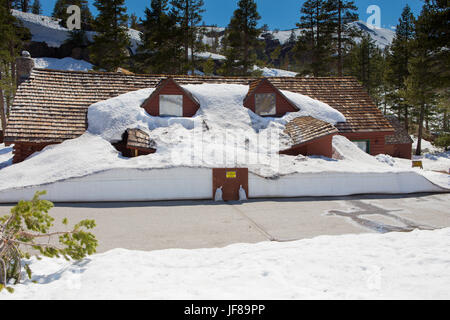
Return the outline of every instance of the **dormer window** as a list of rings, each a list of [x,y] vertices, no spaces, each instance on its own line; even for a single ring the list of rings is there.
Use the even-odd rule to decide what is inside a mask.
[[[259,94],[255,94],[255,113],[261,116],[272,116],[276,115],[276,97],[275,93],[261,93]]]
[[[262,78],[249,82],[249,90],[243,102],[244,106],[245,107],[251,110],[257,115],[265,117],[280,117],[289,112],[295,112],[299,111],[298,107],[294,104],[276,87],[266,78]]]
[[[171,116],[182,117],[183,115],[183,96],[181,95],[165,95],[161,94],[159,97],[160,116]]]
[[[188,91],[183,88],[172,78],[168,78],[160,81],[160,82],[152,93],[144,102],[141,107],[144,108],[149,115],[159,117],[193,117],[199,109],[200,105],[197,99]]]

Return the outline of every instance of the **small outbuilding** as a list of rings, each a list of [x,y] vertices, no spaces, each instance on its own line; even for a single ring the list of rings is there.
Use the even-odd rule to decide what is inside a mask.
[[[292,147],[279,153],[289,155],[303,155],[308,156],[312,155],[321,156],[332,158],[333,154],[332,139],[334,135],[338,134],[338,129],[330,123],[308,116],[298,117],[289,122],[286,126],[285,133],[289,135],[292,141]]]
[[[160,81],[160,82],[147,100],[143,103],[142,108],[144,108],[149,115],[156,116],[185,117],[193,117],[200,107],[199,103],[191,93],[184,89],[172,78],[167,78]]]
[[[283,93],[266,78],[262,78],[249,83],[249,90],[244,100],[244,106],[260,116],[273,117],[280,117],[289,112],[295,112],[299,111],[296,105],[291,102]]]
[[[134,157],[152,154],[156,152],[156,143],[151,139],[147,133],[142,130],[138,129],[127,129],[122,136],[122,140],[112,145],[126,157]]]
[[[406,129],[404,124],[401,123],[396,116],[392,115],[390,116],[386,116],[386,118],[395,130],[394,135],[388,135],[385,137],[386,141],[386,145],[385,148],[386,154],[399,158],[410,159],[412,158],[412,147],[413,141]]]

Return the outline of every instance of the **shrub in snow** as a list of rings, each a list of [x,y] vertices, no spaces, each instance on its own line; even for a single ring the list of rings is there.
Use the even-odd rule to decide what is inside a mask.
[[[49,201],[38,199],[47,192],[37,192],[31,201],[21,201],[12,209],[10,214],[0,218],[0,291],[6,288],[9,292],[13,292],[12,288],[6,286],[11,282],[16,284],[20,281],[22,269],[22,266],[31,280],[31,271],[28,264],[22,264],[22,258],[30,259],[30,252],[21,250],[24,246],[27,250],[32,249],[47,257],[54,258],[59,258],[61,256],[68,260],[71,258],[77,260],[81,259],[96,252],[97,241],[94,235],[86,231],[95,227],[95,221],[91,220],[84,220],[75,225],[71,231],[57,232],[50,232],[50,229],[53,225],[54,218],[47,213],[54,205]],[[55,245],[51,244],[51,239],[58,237],[59,245]],[[69,222],[65,218],[62,222],[66,226]],[[45,239],[45,242],[40,242],[40,239]]]

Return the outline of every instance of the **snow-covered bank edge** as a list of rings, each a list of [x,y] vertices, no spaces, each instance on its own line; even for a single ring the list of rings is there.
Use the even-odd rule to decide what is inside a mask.
[[[450,265],[450,228],[431,231],[415,231],[408,233],[369,234],[330,236],[324,236],[292,242],[263,242],[256,244],[237,244],[222,248],[185,250],[176,249],[146,252],[117,249],[91,256],[79,262],[68,262],[63,259],[32,259],[33,281],[27,280],[15,287],[15,293],[0,292],[0,299],[204,299],[421,299],[449,299]]]
[[[82,177],[67,179],[52,183],[28,187],[7,189],[0,192],[0,203],[12,203],[25,199],[31,199],[35,192],[41,190],[47,190],[47,195],[43,198],[55,202],[83,202],[138,201],[191,200],[203,200],[212,198],[212,169],[204,168],[195,168],[180,167],[165,169],[141,169],[119,168],[102,171]],[[300,173],[283,176],[276,179],[267,179],[249,172],[249,198],[279,198],[313,196],[344,196],[362,194],[403,194],[427,192],[450,192],[431,182],[421,175],[414,172],[368,172],[364,173],[348,172],[328,172],[324,173]],[[185,185],[189,180],[189,187]]]

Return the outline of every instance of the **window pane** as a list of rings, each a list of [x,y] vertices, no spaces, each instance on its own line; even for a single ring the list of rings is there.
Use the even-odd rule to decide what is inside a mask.
[[[256,114],[261,115],[275,115],[276,113],[276,98],[274,93],[269,93],[265,94],[256,94],[255,97],[255,110]]]
[[[352,141],[354,144],[358,146],[358,148],[359,148],[365,152],[368,153],[370,152],[369,147],[369,142],[367,141]]]
[[[161,95],[159,96],[160,102],[160,116],[177,116],[182,117],[183,115],[183,96],[181,95]]]

